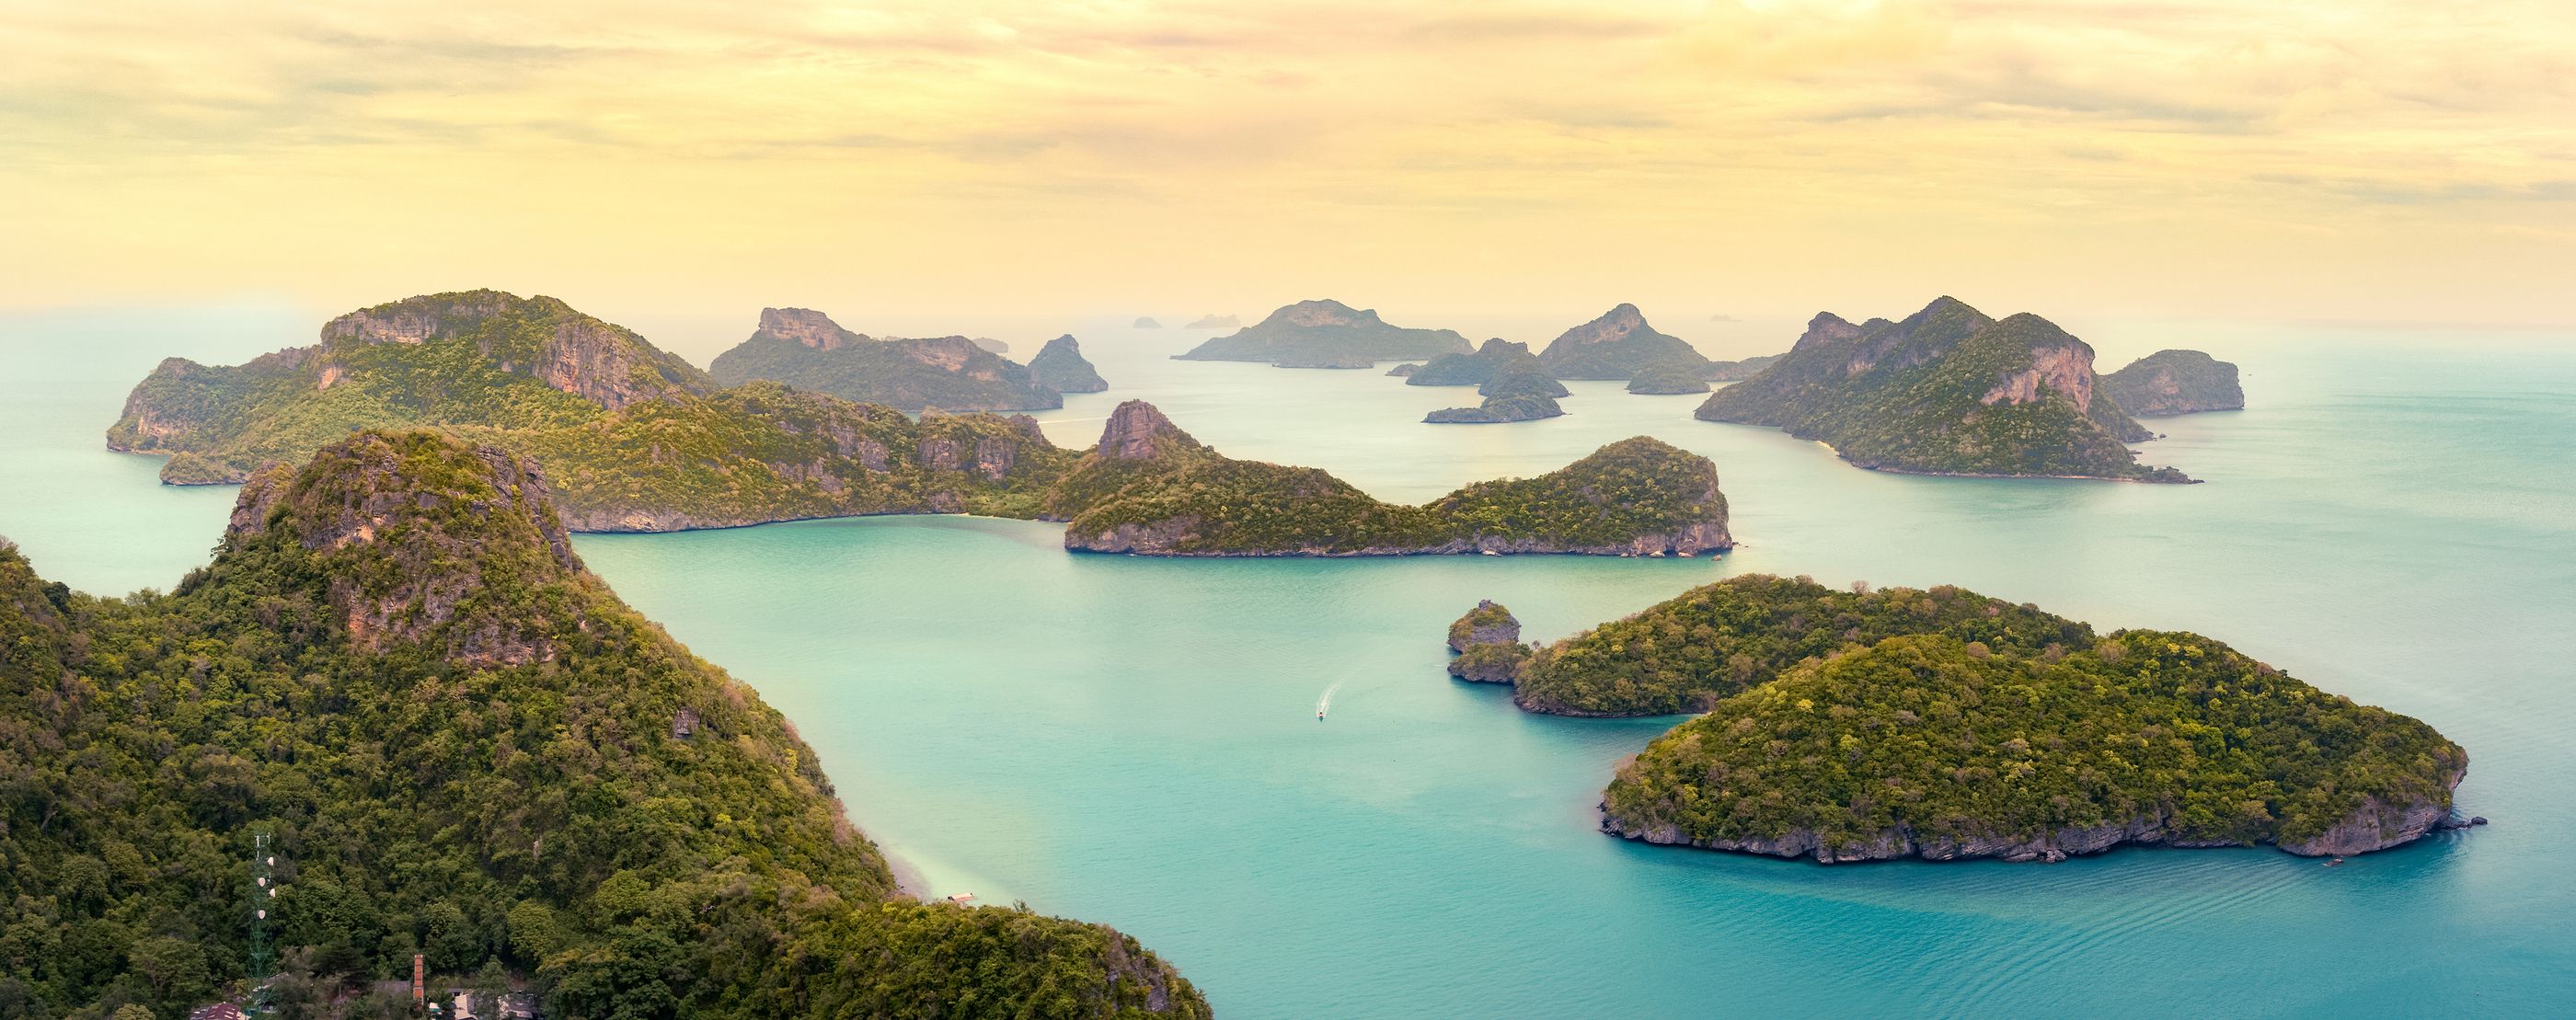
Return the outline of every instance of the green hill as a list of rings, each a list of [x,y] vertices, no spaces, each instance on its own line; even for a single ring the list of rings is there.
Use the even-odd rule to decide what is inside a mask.
[[[711,376],[730,386],[755,381],[772,381],[857,402],[878,404],[906,411],[935,408],[953,412],[1051,409],[1063,406],[1060,393],[1034,379],[1029,369],[982,348],[966,337],[877,339],[843,329],[822,313],[805,309],[764,308],[755,334],[711,362]]]
[[[1471,553],[1578,553],[1608,555],[1693,555],[1730,548],[1725,503],[1709,460],[1644,437],[1620,441],[1547,476],[1477,483],[1421,506],[1384,503],[1321,470],[1226,458],[1178,429],[1148,403],[1130,400],[1115,410],[1099,446],[1071,471],[1050,497],[1050,512],[1069,519],[1066,547],[1079,551],[1178,556],[1346,556]]]
[[[2038,315],[2020,314],[1998,321],[1946,296],[1902,321],[1873,320],[1858,327],[1829,313],[1817,316],[1792,351],[1750,379],[1716,391],[1695,413],[1702,420],[1780,427],[1795,437],[1825,441],[1843,458],[1866,468],[1922,474],[2096,478],[2160,482],[2189,482],[2178,470],[2140,465],[2126,445],[2153,436],[2096,387],[2091,348]]]
[[[1308,300],[1282,307],[1258,323],[1222,337],[1211,338],[1176,359],[1187,360],[1259,361],[1292,367],[1367,367],[1378,360],[1415,360],[1471,351],[1467,339],[1454,331],[1398,327],[1385,323],[1374,310],[1354,309],[1336,300]]]
[[[0,549],[0,892],[12,905],[0,934],[0,998],[17,1016],[103,1015],[126,1003],[178,1017],[243,976],[254,898],[265,907],[284,968],[274,990],[298,1016],[328,1011],[340,989],[408,975],[416,951],[436,974],[464,978],[491,966],[533,977],[551,1016],[1207,1016],[1206,1002],[1164,963],[1112,929],[1021,912],[904,900],[876,847],[850,826],[812,752],[755,692],[689,653],[583,569],[532,463],[431,432],[361,433],[328,446],[301,468],[269,468],[248,483],[215,559],[167,592],[104,600],[43,583],[14,549]],[[275,895],[257,898],[248,869],[255,831],[274,834]]]

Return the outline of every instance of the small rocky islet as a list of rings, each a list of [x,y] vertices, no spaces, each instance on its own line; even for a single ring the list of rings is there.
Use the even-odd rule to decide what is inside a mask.
[[[2118,401],[2121,407],[2135,417],[2155,417],[2244,409],[2245,399],[2237,366],[2196,350],[2166,349],[2147,356],[2099,379],[2102,390]]]
[[[2320,691],[2206,636],[2136,629],[2098,635],[2086,624],[1953,587],[1832,590],[1802,579],[1749,575],[1709,584],[1636,614],[1534,649],[1519,644],[1518,622],[1489,600],[1450,626],[1451,675],[1514,685],[1516,705],[1540,713],[1609,717],[1698,712],[1619,768],[1600,805],[1603,831],[1647,842],[1838,862],[1902,858],[2052,860],[2133,844],[2197,847],[2268,845],[2302,856],[2343,856],[2394,847],[2461,823],[2452,817],[2452,792],[2466,773],[2467,753],[2420,721]]]

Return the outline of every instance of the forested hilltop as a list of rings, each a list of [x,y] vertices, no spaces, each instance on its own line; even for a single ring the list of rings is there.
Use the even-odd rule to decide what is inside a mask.
[[[1453,353],[1464,354],[1472,349],[1465,337],[1451,330],[1398,327],[1384,322],[1373,309],[1355,309],[1331,298],[1298,302],[1278,309],[1258,323],[1221,337],[1211,338],[1175,359],[1268,362],[1281,367],[1367,368],[1379,360],[1426,359]]]
[[[1423,506],[1384,503],[1321,470],[1227,458],[1183,432],[1149,404],[1129,400],[1114,412],[1100,444],[1071,471],[1050,497],[1052,512],[1068,519],[1066,546],[1075,550],[1179,556],[1345,556],[1476,553],[1577,553],[1603,555],[1692,555],[1731,548],[1726,505],[1712,462],[1644,436],[1613,443],[1559,471],[1533,478],[1477,482]]]
[[[2091,347],[2044,319],[2024,312],[1997,321],[1956,299],[1943,296],[1902,321],[1873,319],[1858,326],[1830,313],[1818,314],[1790,352],[1748,379],[1714,392],[1695,413],[1702,420],[1778,427],[1798,438],[1826,441],[1842,458],[1865,468],[1922,474],[2091,478],[2157,482],[2191,481],[2173,468],[2142,466],[2126,444],[2154,437],[2097,384]]]
[[[364,433],[333,443],[300,468],[268,468],[246,486],[216,557],[169,592],[103,600],[43,582],[12,547],[0,550],[0,889],[12,906],[0,932],[0,1008],[15,1016],[98,1016],[130,1003],[167,1018],[238,987],[249,957],[253,833],[272,834],[277,894],[265,900],[281,966],[275,992],[294,1016],[370,1008],[338,996],[369,979],[407,977],[413,952],[459,982],[511,973],[534,980],[551,1015],[581,1017],[1076,1017],[1207,1016],[1206,1002],[1166,964],[1115,930],[1008,909],[917,903],[900,896],[878,850],[848,823],[810,749],[750,690],[672,641],[583,568],[532,463],[509,452],[430,432]]]
[[[795,308],[764,308],[753,335],[716,357],[708,370],[716,380],[730,386],[757,381],[775,382],[856,402],[878,404],[902,410],[995,411],[1055,409],[1064,405],[1059,390],[1040,381],[1032,370],[962,336],[930,338],[876,338],[844,329],[820,311]],[[1076,353],[1070,357],[1087,373],[1091,366]]]
[[[1666,733],[1620,769],[1604,795],[1602,829],[1631,839],[1830,861],[1896,858],[2052,860],[2132,842],[2197,847],[2266,844],[2304,855],[2353,854],[2403,844],[2449,822],[2452,791],[2466,772],[2467,753],[2420,721],[2324,693],[2202,635],[2127,630],[2098,636],[2087,624],[1953,587],[1836,591],[1802,580],[1748,574],[1702,587],[1634,615],[1534,650],[1475,647],[1477,679],[1515,683],[1515,702],[1533,711],[1600,716],[1706,712]]]

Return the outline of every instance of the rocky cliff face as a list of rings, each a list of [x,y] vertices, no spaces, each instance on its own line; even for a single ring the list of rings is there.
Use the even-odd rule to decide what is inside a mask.
[[[820,351],[837,350],[849,341],[869,339],[863,335],[846,330],[820,311],[798,308],[763,308],[760,314],[757,330]]]
[[[1176,447],[1198,448],[1200,444],[1187,433],[1181,430],[1151,403],[1141,400],[1127,400],[1118,405],[1109,417],[1096,449],[1099,456],[1108,459],[1134,461],[1151,459]]]
[[[378,344],[420,345],[444,342],[473,343],[479,355],[502,371],[530,376],[549,387],[614,411],[640,401],[704,393],[713,387],[694,366],[655,348],[630,331],[581,313],[551,296],[523,297],[486,290],[416,297],[343,315],[324,324],[314,388],[329,389],[375,361],[363,349]]]
[[[2069,399],[2080,412],[2091,410],[2094,386],[2093,353],[2088,345],[2067,336],[2062,340],[2030,347],[2028,366],[2008,373],[1980,398],[1980,403],[1991,406],[1999,402],[2017,404],[2039,401],[2045,393],[2056,393]]]

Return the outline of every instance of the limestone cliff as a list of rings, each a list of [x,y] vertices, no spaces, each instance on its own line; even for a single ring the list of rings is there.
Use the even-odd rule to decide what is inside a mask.
[[[1449,627],[1447,646],[1452,656],[1448,665],[1448,674],[1459,679],[1490,683],[1513,683],[1530,656],[1530,649],[1519,642],[1520,624],[1506,608],[1488,599],[1481,602]]]

